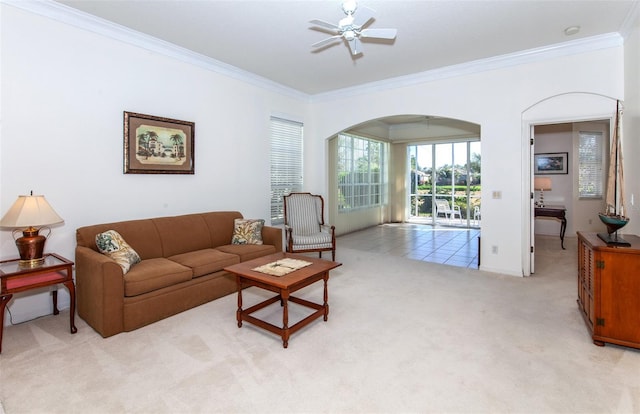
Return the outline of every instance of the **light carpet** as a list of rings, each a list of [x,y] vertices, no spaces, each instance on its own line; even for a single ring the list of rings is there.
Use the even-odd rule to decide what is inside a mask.
[[[388,413],[402,412],[467,413],[473,412],[564,413],[640,412],[640,351],[611,345],[593,346],[576,304],[575,240],[566,252],[559,249],[555,240],[552,248],[539,247],[537,275],[529,278],[506,276],[341,248],[337,257],[344,265],[332,271],[329,282],[329,321],[318,320],[290,337],[288,350],[283,348],[279,337],[245,323],[239,330],[235,321],[236,295],[228,296],[135,331],[104,339],[78,318],[76,335],[68,334],[68,312],[5,328],[3,350],[0,356],[0,400],[6,413]],[[323,294],[321,282],[301,290],[299,296],[320,302]],[[243,295],[245,307],[270,295],[253,287]],[[280,320],[278,304],[264,310],[262,316],[274,322]],[[291,320],[304,316],[302,309],[293,305]]]

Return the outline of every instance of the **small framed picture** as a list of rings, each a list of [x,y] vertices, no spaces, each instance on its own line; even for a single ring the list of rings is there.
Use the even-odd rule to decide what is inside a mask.
[[[195,124],[191,122],[129,112],[124,111],[124,174],[194,174],[194,134]]]
[[[534,155],[534,174],[538,175],[559,174],[568,174],[568,152],[562,152],[560,153],[542,153]]]

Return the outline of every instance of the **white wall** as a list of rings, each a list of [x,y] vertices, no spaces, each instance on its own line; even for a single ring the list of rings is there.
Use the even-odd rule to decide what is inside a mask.
[[[539,112],[526,110],[552,96],[572,92],[588,92],[618,98],[623,96],[623,60],[630,69],[638,68],[638,37],[637,20],[630,48],[617,46],[498,69],[487,68],[475,73],[461,71],[458,76],[403,79],[367,88],[315,97],[311,100],[266,88],[66,24],[0,2],[2,40],[0,131],[0,212],[6,212],[17,196],[31,191],[45,195],[66,223],[55,228],[46,248],[73,259],[76,228],[86,224],[210,210],[237,209],[249,217],[269,217],[269,159],[268,120],[271,113],[291,115],[305,123],[305,190],[328,195],[328,138],[346,128],[371,119],[398,114],[424,114],[450,117],[480,124],[482,132],[483,210],[482,269],[521,276],[525,271],[521,253],[526,250],[528,176],[525,167],[528,151],[521,131],[525,112],[534,120]],[[196,122],[195,175],[124,175],[122,171],[122,112],[126,110]],[[51,312],[48,294],[17,298],[11,305],[15,321]],[[638,104],[638,79],[628,74],[626,92],[637,97],[627,107],[636,117],[624,124],[638,134]],[[0,231],[0,257],[15,257],[15,247],[9,231]],[[579,115],[590,106],[579,102],[569,109]],[[493,190],[502,192],[501,199],[491,199]],[[488,246],[497,246],[498,254],[491,254]],[[61,293],[61,307],[65,307],[65,293]]]
[[[527,274],[528,270],[523,262],[523,252],[528,251],[528,236],[529,220],[528,199],[524,195],[529,193],[528,152],[522,132],[523,113],[538,102],[555,95],[578,91],[621,97],[623,89],[622,77],[623,47],[612,47],[601,50],[529,63],[502,69],[488,70],[478,73],[422,82],[390,89],[372,90],[352,96],[342,95],[315,97],[312,109],[313,114],[306,125],[307,149],[314,153],[323,153],[326,138],[350,126],[378,117],[400,114],[425,114],[449,117],[479,124],[481,128],[483,194],[482,253],[482,270],[518,275]],[[307,170],[320,170],[325,163],[321,156],[305,160]],[[326,192],[326,181],[321,175],[307,186],[317,191]],[[589,102],[582,104],[578,102],[572,109],[578,114],[589,108]],[[502,199],[491,199],[493,191],[501,191]],[[492,254],[489,246],[497,246],[498,254]]]
[[[625,112],[623,118],[623,131],[622,150],[625,155],[625,163],[626,205],[629,210],[628,214],[630,218],[629,224],[621,231],[630,234],[640,234],[640,180],[636,179],[640,176],[640,126],[640,5],[636,5],[635,19],[631,20],[628,34],[625,40],[624,78],[625,84]],[[633,206],[631,200],[632,195],[634,200]]]
[[[18,9],[3,3],[1,7],[2,91],[0,158],[0,211],[3,215],[20,194],[43,194],[66,223],[55,227],[44,249],[74,260],[75,228],[88,224],[214,210],[239,210],[247,217],[270,218],[269,118],[272,113],[289,114],[304,121],[308,109],[307,101],[272,92],[162,55]],[[123,174],[123,110],[195,122],[195,175],[151,175]],[[14,322],[48,313],[51,309],[49,294],[19,297],[10,304]],[[17,257],[17,251],[9,230],[0,232],[0,257]],[[66,289],[60,289],[60,305],[63,309],[69,303]]]

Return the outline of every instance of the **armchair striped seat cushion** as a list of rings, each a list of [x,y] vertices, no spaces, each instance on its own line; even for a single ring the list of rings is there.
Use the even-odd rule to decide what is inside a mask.
[[[333,226],[325,225],[323,215],[323,200],[321,196],[308,193],[292,193],[284,197],[285,227],[285,232],[287,239],[287,251],[292,252],[315,251],[319,251],[321,256],[321,251],[332,251],[332,256],[335,256],[335,230]]]
[[[332,247],[332,237],[330,233],[326,232],[321,232],[308,235],[300,235],[292,234],[294,246],[303,246],[307,249],[321,248]]]

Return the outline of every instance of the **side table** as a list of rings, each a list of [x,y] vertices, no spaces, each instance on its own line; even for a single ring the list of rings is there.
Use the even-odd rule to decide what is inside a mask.
[[[62,284],[68,289],[70,296],[70,331],[73,335],[77,330],[74,322],[75,312],[75,287],[72,275],[73,262],[53,253],[44,254],[44,263],[34,267],[21,267],[19,259],[13,259],[0,261],[0,354],[2,350],[2,337],[4,325],[4,314],[6,306],[12,298],[13,294],[38,288]],[[53,290],[52,294],[53,300],[53,314],[57,315],[59,311],[57,307],[57,290]]]
[[[561,246],[563,250],[565,250],[564,243],[564,238],[567,225],[566,210],[565,206],[557,205],[559,206],[552,206],[548,206],[540,207],[535,207],[534,214],[535,217],[552,217],[560,220],[561,224],[560,231]]]

